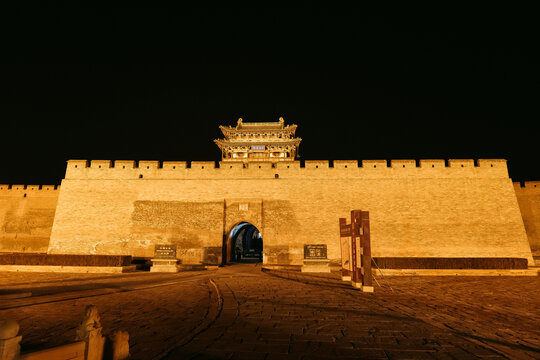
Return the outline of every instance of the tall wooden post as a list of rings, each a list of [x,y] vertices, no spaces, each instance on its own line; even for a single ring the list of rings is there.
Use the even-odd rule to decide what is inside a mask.
[[[351,237],[352,277],[352,283],[353,287],[357,288],[361,288],[362,284],[362,275],[360,269],[361,264],[360,253],[360,248],[359,239],[361,224],[361,210],[351,210]]]
[[[340,232],[341,257],[342,267],[342,281],[351,281],[352,258],[351,257],[351,244],[350,240],[351,232],[351,226],[347,224],[345,218],[339,218]]]
[[[361,233],[360,237],[361,241],[360,243],[362,256],[361,259],[362,283],[362,291],[367,292],[373,292],[374,290],[372,282],[371,254],[370,233],[369,211],[361,211]]]

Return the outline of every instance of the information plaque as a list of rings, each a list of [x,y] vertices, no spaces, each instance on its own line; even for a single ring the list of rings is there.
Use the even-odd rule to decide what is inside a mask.
[[[155,245],[154,258],[157,259],[176,259],[176,245]]]
[[[304,259],[327,259],[327,246],[326,244],[314,245],[306,245],[308,244],[304,245]]]

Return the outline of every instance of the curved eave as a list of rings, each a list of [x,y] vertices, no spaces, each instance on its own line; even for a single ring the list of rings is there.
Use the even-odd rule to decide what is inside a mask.
[[[223,146],[248,146],[260,144],[273,145],[294,145],[298,148],[302,138],[295,138],[290,140],[282,141],[233,141],[221,139],[217,139],[213,141],[221,148]]]
[[[294,135],[297,127],[297,124],[287,125],[287,126],[283,128],[266,128],[262,127],[244,128],[239,128],[239,129],[228,126],[219,126],[220,129],[225,137],[229,137],[230,135],[238,133],[257,132],[265,133],[270,132],[277,132],[290,133]]]

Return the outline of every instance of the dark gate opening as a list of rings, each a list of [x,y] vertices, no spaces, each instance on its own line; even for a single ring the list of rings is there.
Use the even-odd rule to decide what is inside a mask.
[[[253,225],[246,222],[242,222],[235,226],[230,233],[230,262],[262,262],[263,256],[263,241],[262,236],[257,228]]]

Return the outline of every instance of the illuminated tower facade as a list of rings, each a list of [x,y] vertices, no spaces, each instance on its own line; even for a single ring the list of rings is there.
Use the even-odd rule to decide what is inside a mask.
[[[259,162],[263,161],[268,162],[295,161],[299,156],[298,150],[301,139],[295,137],[295,133],[297,126],[294,124],[285,126],[284,119],[280,117],[278,122],[264,122],[244,123],[242,118],[238,119],[236,127],[227,126],[219,126],[225,138],[213,140],[220,149],[222,153],[222,161],[227,162],[250,162],[252,161]]]

